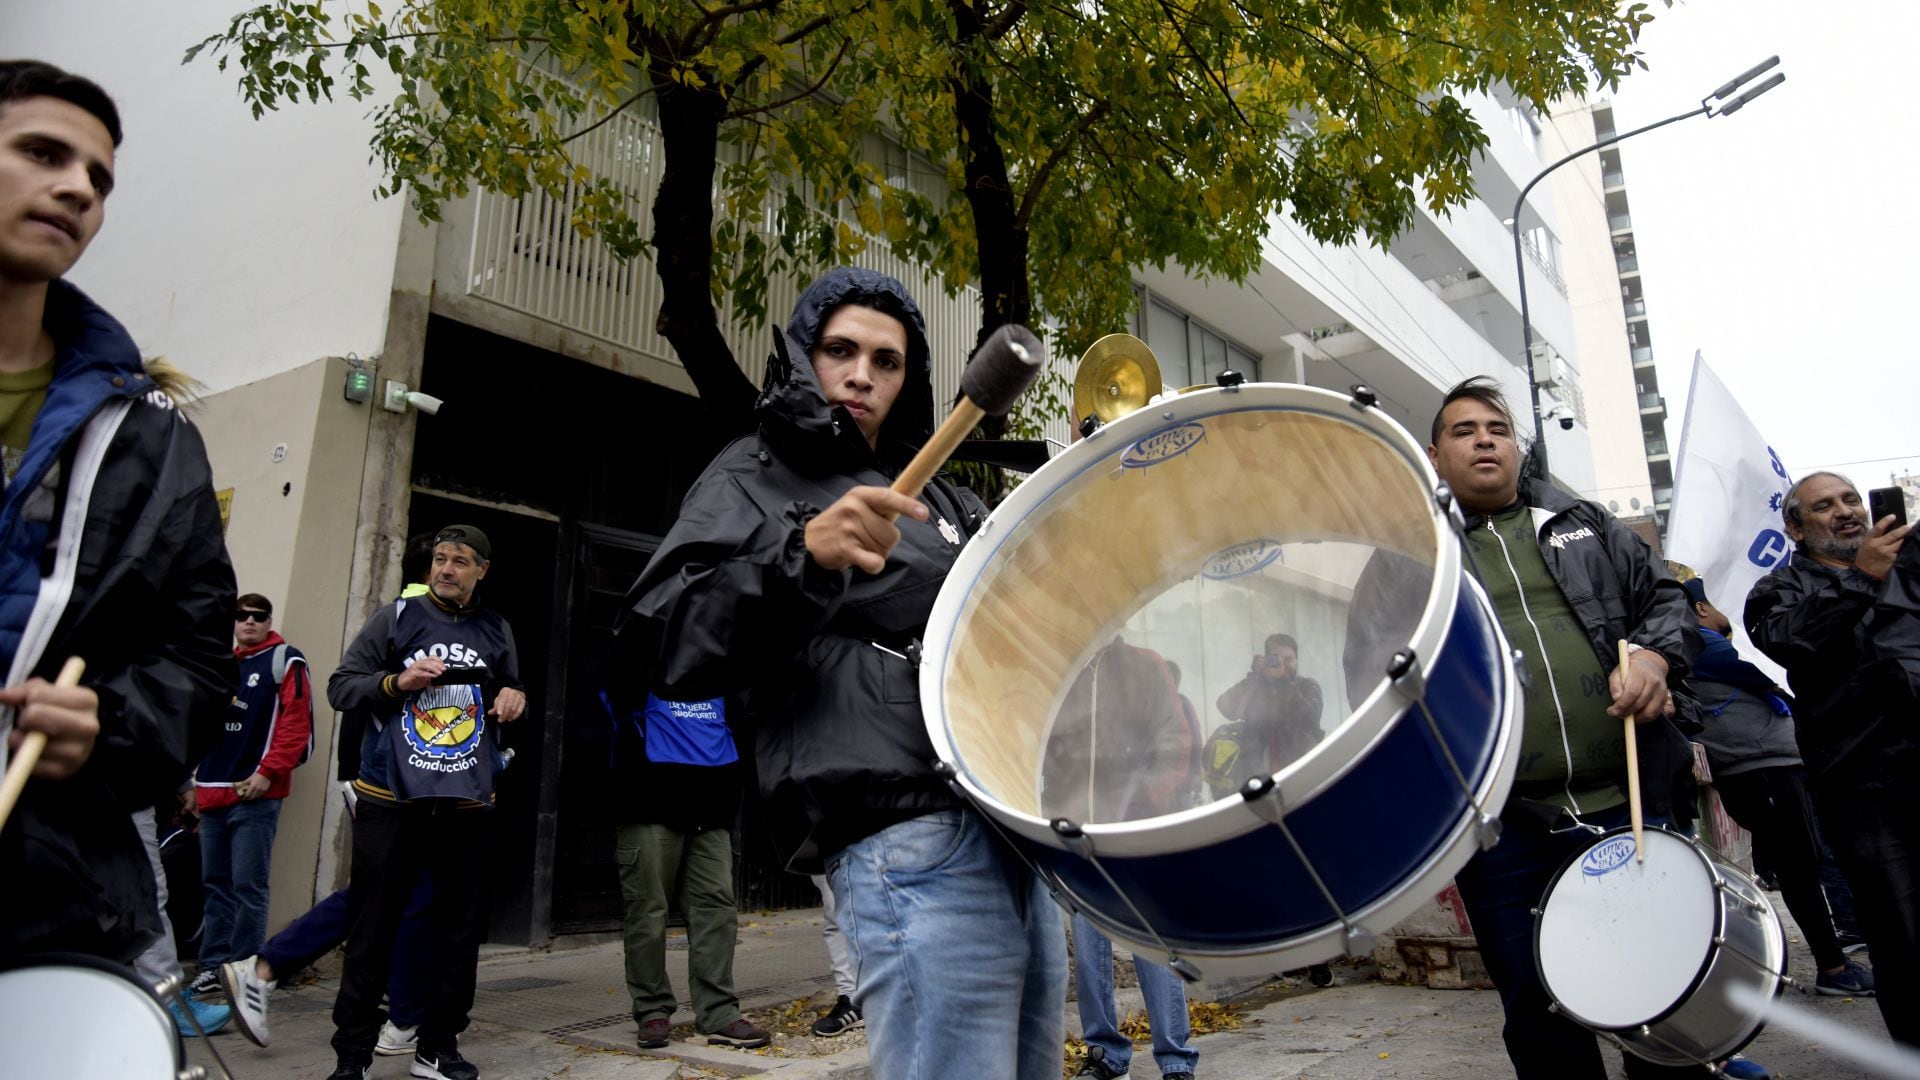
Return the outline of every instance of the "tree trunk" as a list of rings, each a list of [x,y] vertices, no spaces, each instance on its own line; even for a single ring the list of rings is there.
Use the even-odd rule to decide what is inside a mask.
[[[718,130],[725,112],[725,100],[713,90],[689,88],[673,80],[666,64],[655,61],[648,70],[658,90],[658,109],[664,150],[660,182],[652,208],[655,269],[662,286],[662,302],[655,329],[670,342],[713,418],[731,435],[753,430],[753,405],[759,391],[740,369],[720,327],[711,289],[713,255],[713,194],[718,151]]]
[[[951,80],[965,176],[965,194],[974,220],[983,317],[976,343],[976,349],[999,327],[1008,323],[1031,324],[1032,297],[1029,279],[1029,232],[1019,221],[1005,158],[994,131],[993,85],[985,76],[958,61]],[[974,42],[983,40],[986,31],[978,12],[963,1],[953,5],[958,30],[957,53],[971,53]],[[980,425],[987,438],[1002,438],[1006,430],[1005,418],[989,418]]]

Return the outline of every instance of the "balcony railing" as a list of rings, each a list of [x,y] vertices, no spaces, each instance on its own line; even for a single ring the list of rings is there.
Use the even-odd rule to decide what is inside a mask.
[[[1623,187],[1623,174],[1619,171],[1611,171],[1603,173],[1603,183],[1604,187],[1609,189]]]
[[[1616,261],[1617,271],[1623,274],[1633,272],[1637,272],[1638,268],[1637,261],[1637,257],[1633,255],[1621,256]]]
[[[1623,213],[1609,216],[1610,230],[1617,231],[1630,229],[1632,225],[1630,214]]]
[[[1636,366],[1654,363],[1653,351],[1650,346],[1642,346],[1631,349],[1631,362]]]
[[[649,258],[619,262],[599,240],[582,237],[571,224],[581,190],[573,186],[559,199],[536,189],[516,199],[481,189],[474,197],[474,226],[467,258],[465,289],[469,295],[644,355],[678,364],[672,346],[653,328],[661,303],[661,285]],[[980,324],[980,292],[971,286],[950,297],[941,283],[923,268],[896,258],[876,241],[857,257],[860,264],[896,277],[908,286],[928,318],[935,395],[951,399]],[[665,150],[656,123],[636,110],[620,114],[574,144],[575,161],[629,193],[631,207],[643,215],[656,193]],[[719,319],[733,353],[750,379],[760,382],[771,339],[768,326],[746,327],[734,321],[731,302],[723,302]],[[767,305],[773,324],[780,325],[804,284],[784,275],[768,282]]]
[[[1563,298],[1569,295],[1568,287],[1564,279],[1537,242],[1533,233],[1522,233],[1522,246],[1533,265],[1555,288]]]
[[[1624,300],[1625,313],[1629,318],[1646,315],[1646,306],[1644,298]]]
[[[1664,408],[1664,397],[1656,392],[1638,394],[1638,404],[1643,410],[1651,408]]]

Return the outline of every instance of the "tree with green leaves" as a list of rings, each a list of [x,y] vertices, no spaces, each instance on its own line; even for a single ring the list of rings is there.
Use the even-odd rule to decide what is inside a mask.
[[[256,112],[331,95],[338,77],[358,99],[398,87],[375,111],[374,152],[387,178],[380,195],[408,191],[423,219],[477,184],[508,194],[578,191],[574,224],[626,258],[649,251],[664,290],[658,325],[717,418],[744,427],[753,393],[721,336],[715,299],[725,295],[742,318],[764,321],[768,274],[809,272],[878,243],[937,271],[949,288],[980,287],[983,336],[1005,322],[1057,323],[1056,347],[1078,348],[1127,321],[1137,267],[1175,263],[1192,273],[1238,281],[1257,269],[1272,215],[1286,212],[1322,242],[1386,241],[1412,224],[1420,198],[1442,213],[1471,196],[1471,162],[1487,141],[1458,95],[1497,87],[1534,106],[1593,84],[1612,86],[1639,61],[1633,43],[1650,16],[1645,3],[1619,9],[1609,0],[1349,0],[1109,0],[1097,5],[996,0],[744,0],[714,5],[596,0],[408,0],[393,13],[278,0],[247,11],[193,50],[237,67],[242,93]],[[635,195],[582,167],[568,149],[582,133],[649,98],[661,131],[665,169],[644,234]],[[903,151],[894,163],[872,160],[866,137],[881,132]]]

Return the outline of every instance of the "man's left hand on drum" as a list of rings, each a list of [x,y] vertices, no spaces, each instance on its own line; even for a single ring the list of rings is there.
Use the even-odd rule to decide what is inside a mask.
[[[853,488],[807,522],[804,529],[804,542],[812,560],[824,569],[837,571],[851,566],[875,576],[884,569],[886,556],[899,541],[900,534],[892,519],[899,515],[907,515],[919,521],[928,520],[928,509],[918,500],[883,487],[861,486]]]
[[[1609,689],[1614,703],[1607,710],[1609,715],[1621,718],[1632,715],[1638,723],[1647,723],[1672,713],[1671,695],[1667,684],[1668,664],[1662,655],[1650,649],[1640,649],[1631,653],[1624,669],[1618,666],[1609,676]]]
[[[17,752],[25,733],[36,730],[44,733],[48,740],[38,762],[30,774],[34,779],[59,780],[71,776],[83,766],[90,756],[100,731],[97,693],[89,687],[59,687],[36,676],[17,686],[0,690],[0,705],[12,705],[17,711],[15,723],[8,737],[9,753]]]

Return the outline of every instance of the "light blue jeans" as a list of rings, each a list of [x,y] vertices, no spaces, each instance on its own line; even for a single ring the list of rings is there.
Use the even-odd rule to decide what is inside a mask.
[[[1114,1000],[1113,951],[1111,941],[1083,916],[1076,914],[1072,920],[1075,950],[1075,975],[1078,1011],[1086,1043],[1103,1049],[1106,1062],[1115,1072],[1128,1072],[1132,1053],[1132,1042],[1119,1032]],[[1135,955],[1133,961],[1149,1019],[1154,1059],[1162,1074],[1196,1071],[1199,1053],[1191,1044],[1186,992],[1183,982],[1170,968]]]
[[[973,810],[946,810],[895,824],[846,848],[829,861],[828,878],[855,967],[856,1001],[867,1023],[872,1074],[878,1080],[940,1080],[944,1078],[1011,1080],[1059,1080],[1064,1039],[1065,941],[1059,911],[1042,883]]]

